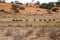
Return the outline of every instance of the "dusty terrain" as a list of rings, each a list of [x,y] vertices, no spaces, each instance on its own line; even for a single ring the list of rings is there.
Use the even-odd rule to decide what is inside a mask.
[[[13,3],[0,3],[0,10],[4,9],[3,10],[6,12],[0,12],[0,21],[16,21],[14,20],[18,21],[22,20],[23,21],[33,22],[34,21],[39,21],[43,22],[48,21],[55,22],[53,21],[57,22],[58,21],[59,23],[60,19],[60,10],[59,10],[56,12],[50,12],[53,14],[49,14],[47,10],[48,9],[38,8],[39,7],[36,8],[35,4],[29,4],[27,8],[25,4],[22,5],[18,4],[16,5],[20,6],[24,6],[25,8],[25,10],[18,10],[21,12],[17,13],[14,13],[12,9],[11,10],[12,6]],[[31,7],[30,8],[30,6],[31,6]]]
[[[31,4],[32,7],[31,8],[29,4],[27,8],[25,4],[21,5],[18,6],[24,6],[25,8],[25,10],[19,10],[19,13],[15,13],[11,10],[12,6],[11,8],[12,3],[0,3],[0,11],[2,9],[6,12],[0,12],[0,40],[60,40],[60,10],[57,11],[59,12],[50,12],[53,14],[49,14],[47,11],[47,9],[38,8],[38,6],[36,9],[36,5],[35,7],[33,3],[33,5]],[[57,27],[57,28],[56,29],[56,27]]]
[[[23,5],[17,4],[19,6],[25,7],[25,10],[19,10],[21,15],[21,13],[24,14],[44,14],[48,13],[47,9],[39,8],[37,5],[33,4],[29,4],[27,8],[26,5],[27,4],[21,4]],[[11,14],[12,10],[11,12],[12,8],[11,10],[12,6],[13,3],[0,3],[0,10],[3,9],[10,14]],[[60,13],[60,9],[58,12],[51,12],[54,13]],[[31,7],[30,8],[30,6],[31,6]]]

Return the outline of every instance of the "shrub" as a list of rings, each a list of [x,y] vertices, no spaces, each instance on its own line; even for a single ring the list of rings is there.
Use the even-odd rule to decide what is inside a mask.
[[[41,10],[37,10],[35,11],[39,11]]]
[[[53,8],[52,11],[54,12],[58,12],[56,11],[60,9],[57,8]]]
[[[52,9],[50,8],[54,7],[54,2],[49,2],[47,6],[48,6],[48,9]]]
[[[42,21],[40,18],[39,21]]]
[[[28,27],[32,27],[34,25],[30,24],[26,24],[25,26]]]
[[[50,38],[54,40],[58,39],[57,38],[57,32],[54,30],[53,29],[49,35]]]
[[[35,19],[32,21],[37,21]]]
[[[19,10],[16,10],[13,12],[18,13],[19,13]]]
[[[5,12],[5,10],[3,9],[1,9],[0,12]]]
[[[55,21],[55,19],[52,20]]]
[[[12,9],[15,13],[19,13],[19,8],[18,10],[19,6],[15,4],[12,4]]]
[[[50,11],[52,7],[53,9],[54,5],[55,7],[54,2],[51,2],[47,3],[42,3],[41,6],[38,7],[48,9],[48,13],[51,14],[51,11]]]
[[[12,9],[15,10],[19,8],[19,6],[18,5],[12,4]]]
[[[45,27],[42,27],[40,31],[40,36],[43,36],[44,38],[45,32]]]
[[[51,21],[51,19],[47,20],[50,21]]]
[[[25,20],[28,21],[28,19]]]
[[[38,1],[35,3],[38,5],[40,5],[40,2]]]
[[[44,21],[47,21],[45,18]]]
[[[32,34],[33,30],[28,30],[26,36],[27,37]]]
[[[16,3],[22,5],[24,4],[22,3]]]
[[[28,7],[28,3],[26,3],[26,7]]]
[[[21,8],[20,6],[20,10],[24,10],[26,8],[22,6]]]
[[[23,21],[21,18],[20,21]]]
[[[16,4],[20,3],[18,2],[20,1],[15,1]]]
[[[32,5],[29,6],[32,7]]]
[[[17,36],[13,36],[14,40],[21,40],[22,38],[22,36],[20,35],[15,35]]]
[[[5,32],[6,36],[12,36],[12,32],[9,28],[9,30],[7,30],[6,34]]]
[[[60,2],[57,2],[55,3],[57,7],[60,7]]]
[[[51,9],[53,6],[54,8],[54,2],[49,2],[48,4],[46,3],[42,3],[40,7],[40,8]]]
[[[48,4],[46,3],[42,3],[40,7],[41,8],[45,8],[46,9]]]

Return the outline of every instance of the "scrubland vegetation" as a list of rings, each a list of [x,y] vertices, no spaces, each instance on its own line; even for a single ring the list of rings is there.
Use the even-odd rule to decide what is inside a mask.
[[[6,24],[5,26],[4,24],[0,25],[2,28],[5,27],[33,27],[44,28],[42,27],[49,28],[60,28],[60,23],[38,23],[36,22],[32,23],[28,22],[30,23],[24,23],[20,22],[20,24],[18,23]]]
[[[33,4],[34,3],[28,3],[24,4],[17,1],[13,2],[10,3],[12,3],[11,8],[12,6],[11,10],[16,13],[20,13],[20,10],[25,10],[25,8],[30,6],[30,7],[34,8],[34,7],[38,8],[47,9],[49,14],[50,13],[52,13],[49,11],[57,12],[58,11],[60,6],[60,2],[54,2],[44,3],[40,3],[38,0],[37,2]],[[6,0],[1,1],[1,0],[0,1],[0,2],[4,2],[4,4]],[[18,6],[20,5],[26,5],[24,6]],[[6,11],[3,9],[2,9],[1,10],[2,13],[2,10]],[[35,6],[32,6],[33,5]]]
[[[9,39],[13,40],[42,40],[40,39],[45,40],[60,40],[60,28],[48,28],[42,27],[44,28],[32,27],[6,27],[1,29],[0,30],[0,37],[4,36],[2,37],[4,38],[0,38],[1,40],[4,39],[2,40],[6,39],[6,40],[8,39],[11,40]],[[10,37],[11,38],[9,38],[9,37]]]
[[[14,2],[16,3],[12,2],[11,1],[11,7],[10,7],[11,11],[9,11],[9,12],[4,9],[0,9],[0,40],[60,40],[60,15],[58,11],[59,9],[60,11],[60,2],[56,2],[42,3],[42,4],[38,1],[35,3],[34,4],[30,3],[25,3],[27,4],[20,3],[17,1]],[[0,3],[4,3],[4,7],[5,6],[5,0],[2,1],[0,0]],[[44,11],[44,15],[42,12],[42,14],[38,14],[41,13],[41,9],[43,13]],[[44,10],[45,12],[47,10],[48,13],[45,14]],[[32,12],[28,12],[30,10],[31,11],[32,10]],[[22,14],[25,12],[27,14]],[[52,13],[55,12],[55,14]],[[31,9],[33,8],[34,10]],[[35,10],[36,8],[36,11],[34,11]],[[7,6],[7,2],[6,4]],[[34,12],[33,14],[33,10]],[[8,5],[10,6],[9,4]],[[38,12],[40,13],[37,13]]]

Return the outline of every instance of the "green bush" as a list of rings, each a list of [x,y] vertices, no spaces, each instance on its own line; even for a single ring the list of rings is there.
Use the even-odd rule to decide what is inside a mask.
[[[19,13],[19,10],[14,10],[15,13]]]
[[[40,7],[40,8],[44,8],[47,9],[47,5],[49,4],[45,3],[42,3]]]
[[[40,5],[40,2],[38,1],[35,3],[38,5]]]
[[[20,6],[20,10],[24,10],[26,8],[22,6],[21,8]]]
[[[48,6],[48,9],[52,9],[50,8],[54,7],[54,2],[49,2],[47,6]]]
[[[15,10],[19,8],[19,6],[15,4],[12,4],[12,9]]]
[[[12,4],[12,9],[15,13],[19,13],[19,8],[18,10],[19,6],[15,4]]]
[[[42,3],[40,7],[40,8],[51,9],[53,6],[54,8],[54,2],[51,2],[47,3]]]

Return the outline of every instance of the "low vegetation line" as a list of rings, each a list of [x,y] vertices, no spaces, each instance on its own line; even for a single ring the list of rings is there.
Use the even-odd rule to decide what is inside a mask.
[[[60,23],[48,23],[36,22],[37,23],[33,22],[12,22],[8,23],[10,22],[6,23],[8,22],[4,23],[0,22],[0,27],[60,27]]]

